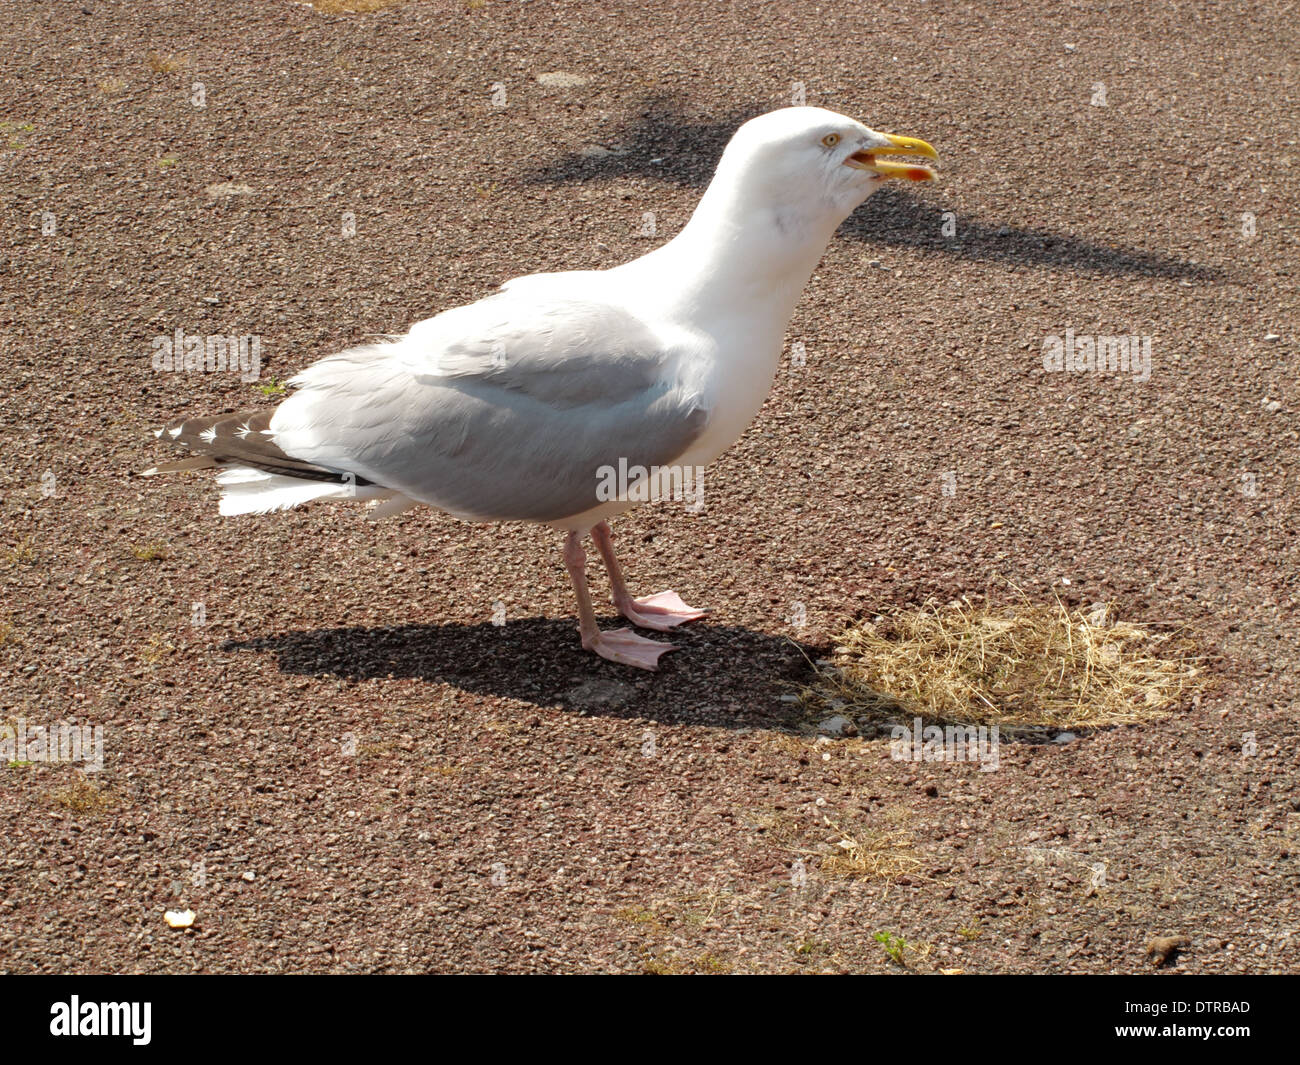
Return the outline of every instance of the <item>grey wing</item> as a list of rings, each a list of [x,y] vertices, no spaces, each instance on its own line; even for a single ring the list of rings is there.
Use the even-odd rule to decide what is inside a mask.
[[[601,302],[537,297],[522,299],[503,294],[422,322],[396,343],[356,349],[319,362],[293,380],[301,388],[277,410],[270,426],[275,444],[294,458],[353,473],[455,514],[486,520],[553,521],[581,513],[605,501],[597,492],[612,469],[671,465],[702,432],[709,414],[687,370],[690,354],[665,341],[632,314]]]

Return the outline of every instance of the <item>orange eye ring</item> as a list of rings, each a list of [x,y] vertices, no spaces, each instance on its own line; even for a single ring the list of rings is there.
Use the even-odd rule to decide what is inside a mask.
[[[839,134],[835,133],[831,133],[823,137],[821,143],[828,148],[833,148],[838,144],[841,138]]]

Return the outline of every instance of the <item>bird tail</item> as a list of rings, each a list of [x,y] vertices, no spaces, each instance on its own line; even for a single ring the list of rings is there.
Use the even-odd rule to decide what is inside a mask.
[[[178,420],[155,432],[155,436],[194,453],[184,458],[163,463],[142,472],[146,475],[217,468],[222,470],[216,481],[224,489],[218,510],[222,515],[261,514],[295,507],[311,500],[325,498],[375,501],[381,504],[372,516],[396,513],[414,502],[353,473],[325,467],[289,456],[274,443],[269,427],[274,411],[261,411],[211,417]]]

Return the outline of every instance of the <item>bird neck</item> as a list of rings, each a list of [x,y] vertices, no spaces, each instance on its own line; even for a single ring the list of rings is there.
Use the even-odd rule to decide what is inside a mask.
[[[685,228],[669,242],[638,262],[674,278],[679,300],[687,300],[694,319],[704,325],[711,318],[732,319],[737,314],[764,320],[783,333],[799,298],[843,216],[827,203],[752,203],[734,189],[716,181],[711,184]]]

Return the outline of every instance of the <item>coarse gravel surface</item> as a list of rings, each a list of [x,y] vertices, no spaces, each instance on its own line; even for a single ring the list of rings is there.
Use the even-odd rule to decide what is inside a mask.
[[[861,3],[416,3],[337,15],[292,2],[12,2],[0,9],[0,386],[4,407],[0,498],[0,721],[103,726],[104,766],[0,763],[0,972],[1146,972],[1151,936],[1188,937],[1160,972],[1278,972],[1300,968],[1297,664],[1297,56],[1291,3]],[[208,475],[142,480],[138,471],[171,456],[150,431],[175,417],[272,405],[277,384],[317,358],[476,298],[520,273],[616,265],[682,227],[736,125],[803,92],[809,101],[938,147],[941,181],[883,190],[844,224],[803,296],[771,396],[748,434],[709,471],[702,514],[670,503],[631,511],[613,526],[632,584],[713,608],[651,675],[582,653],[555,532],[475,525],[421,509],[375,524],[354,507],[321,504],[272,518],[219,519]],[[1002,743],[998,765],[893,761],[885,737],[822,738],[789,696],[844,625],[882,609],[982,593],[1005,580],[1039,600],[1108,601],[1124,620],[1192,626],[1217,683],[1167,719],[1050,743]],[[153,339],[179,331],[259,337],[262,375],[155,372]],[[1152,337],[1151,374],[1044,371],[1042,344],[1065,332]],[[908,870],[885,878],[832,876],[826,851],[842,838],[894,841]],[[193,910],[190,929],[169,928],[165,910]],[[875,935],[905,939],[894,960]]]

